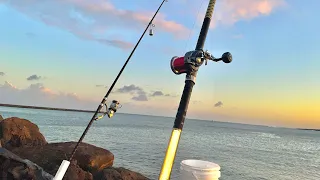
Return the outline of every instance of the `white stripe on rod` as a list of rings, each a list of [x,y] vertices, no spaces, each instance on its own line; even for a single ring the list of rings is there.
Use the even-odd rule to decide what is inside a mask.
[[[60,166],[54,178],[52,179],[55,180],[62,180],[70,164],[70,162],[66,160],[63,160],[63,161]]]

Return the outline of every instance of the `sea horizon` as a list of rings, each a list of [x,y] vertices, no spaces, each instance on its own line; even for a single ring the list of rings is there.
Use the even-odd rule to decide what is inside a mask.
[[[94,113],[95,111],[96,110],[82,109],[77,109],[63,108],[44,106],[33,106],[29,105],[13,104],[8,104],[0,103],[0,107],[11,107],[15,108],[32,109],[46,110],[55,111],[64,111],[75,112]],[[227,121],[223,121],[206,119],[192,118],[187,118],[186,116],[186,119],[191,120],[205,121],[209,121],[221,123],[229,123],[237,125],[248,125],[253,126],[270,127],[275,128],[294,129],[301,130],[316,131],[320,131],[320,129],[304,128],[298,128],[282,126],[267,125],[259,124],[254,124],[237,122]],[[131,115],[146,116],[154,117],[167,118],[176,118],[173,116],[165,116],[146,114],[140,114],[121,112],[117,112],[117,114]]]

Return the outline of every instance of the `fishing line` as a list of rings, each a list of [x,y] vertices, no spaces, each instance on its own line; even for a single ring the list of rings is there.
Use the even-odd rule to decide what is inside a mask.
[[[187,49],[187,45],[188,46],[190,41],[191,35],[195,27],[195,25],[199,16],[199,14],[204,2],[204,0],[202,0],[202,1],[198,10],[197,15],[195,18],[194,22],[190,31],[189,34],[186,44],[184,49],[184,53]]]
[[[122,73],[129,61],[134,53],[140,42],[144,36],[150,26],[151,25],[152,25],[154,19],[158,13],[165,1],[166,2],[169,0],[163,0],[159,7],[150,21],[140,38],[133,49],[122,68],[121,69],[114,81],[106,94],[102,100],[100,104],[95,112],[86,128],[80,138],[72,152],[70,157],[69,160],[70,163],[72,159],[76,152],[79,145],[80,144],[87,133],[94,120],[97,120],[102,118],[105,114],[101,116],[97,117],[97,114],[102,112],[100,112],[100,111],[105,104],[106,100],[107,102],[108,97],[115,85]],[[114,107],[118,108],[119,103],[117,101],[113,101],[111,105],[111,106],[114,105]]]

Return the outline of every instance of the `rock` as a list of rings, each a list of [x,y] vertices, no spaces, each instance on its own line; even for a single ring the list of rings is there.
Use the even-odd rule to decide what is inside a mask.
[[[63,160],[68,160],[77,142],[72,142],[52,143],[48,144],[44,137],[40,132],[38,126],[25,119],[21,119],[16,117],[12,117],[0,121],[0,179],[6,179],[11,180],[15,179],[38,180],[51,180],[56,173]],[[149,179],[140,174],[124,168],[113,168],[114,155],[108,150],[85,143],[81,143],[78,148],[71,163],[63,179],[64,180],[91,180],[95,179],[100,180],[149,180]],[[1,148],[1,143],[2,145],[5,148]],[[11,150],[12,152],[5,149]]]
[[[70,156],[72,151],[76,144],[76,142],[66,142],[62,143],[53,143],[47,144],[43,146],[34,147],[30,147],[16,148],[11,151],[23,158],[28,159],[36,163],[42,167],[48,172],[52,174],[55,174],[63,160],[68,160]],[[85,143],[81,143],[79,146],[73,159],[76,160],[79,167],[85,171],[88,171],[92,173],[99,171],[105,168],[113,166],[114,155],[109,151],[102,148],[98,147]]]
[[[126,169],[122,167],[117,168],[111,167],[109,167],[99,172],[94,175],[94,180],[149,180],[148,178],[139,173]]]
[[[27,180],[52,180],[53,176],[44,171],[43,169],[34,163],[28,160],[24,160],[4,148],[0,148],[0,179],[13,180],[18,180],[22,179]]]
[[[44,137],[40,132],[38,126],[34,124],[28,120],[15,117],[11,117],[0,121],[0,140],[2,144],[3,147],[10,150],[17,147],[30,146],[36,146],[48,144]]]
[[[4,119],[0,114],[0,121]]]

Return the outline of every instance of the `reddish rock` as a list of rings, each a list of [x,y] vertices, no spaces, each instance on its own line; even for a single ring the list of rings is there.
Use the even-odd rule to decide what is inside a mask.
[[[62,143],[53,143],[47,144],[43,146],[18,148],[13,149],[12,152],[18,155],[23,158],[28,159],[36,163],[40,166],[44,168],[47,172],[55,174],[60,165],[63,160],[68,160],[70,156],[72,151],[76,144],[76,142],[66,142]],[[102,148],[98,147],[85,143],[81,143],[79,146],[73,159],[76,160],[79,167],[85,171],[96,172],[113,165],[114,155],[109,151]]]
[[[28,120],[15,117],[11,117],[0,121],[0,139],[2,146],[6,148],[7,149],[12,149],[17,147],[30,146],[36,146],[48,144],[44,137],[40,132],[38,126],[34,124]]]
[[[35,180],[33,179],[42,180],[52,179],[52,175],[54,176],[63,160],[68,160],[77,142],[52,143],[48,144],[43,136],[40,132],[38,126],[25,119],[21,119],[16,117],[12,117],[0,121],[0,179],[5,179],[9,180],[18,179]],[[66,180],[135,180],[149,180],[149,179],[140,174],[124,168],[113,168],[114,155],[108,150],[85,143],[81,143],[63,179]],[[5,149],[9,149],[14,153],[12,153]],[[4,148],[1,148],[1,143]]]
[[[109,167],[99,172],[94,175],[94,180],[148,180],[150,179],[146,177],[139,173],[131,171],[122,167],[117,168],[111,167]]]

